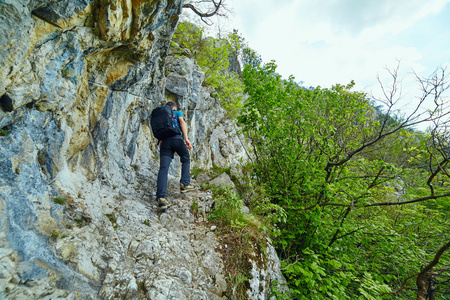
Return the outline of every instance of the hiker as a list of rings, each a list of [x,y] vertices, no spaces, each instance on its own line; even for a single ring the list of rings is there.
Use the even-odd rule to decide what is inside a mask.
[[[180,184],[180,191],[182,194],[195,189],[190,183],[190,155],[188,150],[192,149],[192,145],[188,138],[187,131],[187,125],[183,118],[183,114],[177,110],[177,105],[173,102],[168,102],[165,104],[172,108],[175,117],[174,126],[178,128],[179,133],[159,141],[160,149],[160,167],[157,180],[157,198],[159,209],[164,213],[170,206],[170,205],[166,198],[167,184],[169,167],[175,152],[179,155],[182,166]]]

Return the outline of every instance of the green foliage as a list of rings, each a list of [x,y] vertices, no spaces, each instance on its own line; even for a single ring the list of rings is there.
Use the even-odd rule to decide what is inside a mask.
[[[66,201],[64,198],[60,197],[57,197],[53,198],[54,203],[62,205],[64,205]]]
[[[293,298],[300,299],[354,299],[346,294],[346,287],[355,279],[351,272],[342,269],[342,265],[339,261],[332,259],[326,259],[307,248],[303,252],[303,256],[301,261],[291,262],[284,261],[282,266],[285,274],[291,284],[291,291]]]
[[[361,294],[362,295],[358,298],[362,300],[365,299],[382,299],[381,295],[385,293],[390,293],[391,291],[390,287],[385,284],[380,283],[373,279],[371,274],[369,273],[364,273],[362,280],[357,280],[362,282],[358,290]]]
[[[191,210],[194,215],[197,215],[199,211],[199,205],[197,201],[195,200],[193,200],[191,204]]]
[[[216,93],[215,96],[220,99],[223,106],[227,111],[231,117],[235,117],[242,106],[243,85],[237,73],[229,71],[229,57],[239,50],[240,45],[239,38],[236,33],[232,33],[225,39],[214,38],[206,35],[203,27],[199,27],[189,22],[180,22],[174,35],[172,40],[171,49],[175,53],[192,57],[205,73],[205,79],[204,84],[213,87]]]
[[[114,213],[109,213],[111,214],[105,214],[105,215],[110,221],[114,226],[114,227],[116,226],[117,218]],[[115,227],[114,229],[116,229]]]
[[[7,136],[8,135],[8,131],[6,129],[2,128],[0,130],[0,136]]]
[[[256,174],[266,190],[273,198],[274,203],[289,201],[294,198],[297,206],[305,208],[317,203],[317,197],[324,199],[338,189],[330,179],[337,173],[345,171],[339,166],[334,168],[330,165],[346,158],[350,152],[360,147],[360,141],[369,137],[372,132],[364,127],[365,123],[369,122],[371,109],[363,94],[347,91],[353,86],[336,86],[331,89],[304,90],[292,80],[284,81],[275,72],[275,65],[271,63],[260,69],[246,68],[244,72],[244,80],[249,98],[245,106],[244,112],[239,119],[251,139],[255,151],[257,162]],[[346,124],[353,118],[353,123]]]
[[[217,225],[218,238],[220,242],[221,246],[219,250],[221,252],[227,275],[227,296],[234,299],[247,299],[246,291],[249,287],[250,270],[252,269],[251,260],[258,261],[263,258],[255,253],[265,254],[265,239],[262,239],[262,233],[259,228],[261,223],[252,215],[244,212],[244,205],[242,199],[238,197],[235,193],[228,188],[224,188],[213,186],[212,188],[215,202],[214,208],[209,218],[210,221]]]
[[[271,282],[271,291],[270,298],[275,297],[276,300],[292,299],[290,294],[286,292],[282,292],[280,286],[281,286],[279,282],[275,280]]]
[[[423,265],[432,260],[435,252],[448,237],[450,199],[446,198],[400,206],[379,205],[386,202],[394,203],[416,199],[429,195],[431,186],[437,195],[448,191],[449,179],[443,169],[448,168],[444,150],[446,146],[444,135],[426,135],[399,127],[403,119],[384,115],[372,105],[364,93],[352,91],[354,84],[336,85],[331,88],[303,89],[291,78],[284,80],[276,73],[276,65],[272,62],[263,66],[256,67],[249,65],[244,69],[243,78],[248,99],[238,119],[253,148],[254,155],[253,174],[263,195],[255,195],[253,209],[260,214],[262,222],[272,235],[283,262],[283,268],[293,297],[297,299],[382,299],[382,295],[401,288],[404,279],[419,271]],[[395,295],[405,298],[414,298],[414,280]],[[445,254],[441,259],[443,265],[450,264],[449,255]]]
[[[257,215],[261,223],[259,229],[269,234],[274,237],[277,237],[281,235],[281,231],[277,224],[282,224],[286,223],[287,217],[286,211],[280,205],[270,202],[270,199],[263,197],[258,199],[254,204],[252,208]]]
[[[231,293],[233,296],[240,295],[245,295],[246,289],[247,289],[247,285],[245,285],[249,280],[249,278],[248,277],[240,273],[235,276],[229,275],[229,280],[227,281],[232,283]]]
[[[206,171],[200,168],[192,168],[190,172],[192,177],[195,178],[197,178],[195,177],[202,173]]]
[[[254,68],[260,67],[262,63],[262,59],[261,57],[256,51],[249,47],[244,47],[243,50],[242,57],[243,55],[243,66],[247,66],[248,65]]]
[[[233,192],[228,188],[217,187],[213,187],[214,191],[215,207],[210,216],[209,220],[220,222],[224,226],[230,226],[234,228],[240,229],[251,226],[251,227],[258,228],[258,221],[252,215],[248,214],[243,211],[244,204],[241,198],[240,198]]]

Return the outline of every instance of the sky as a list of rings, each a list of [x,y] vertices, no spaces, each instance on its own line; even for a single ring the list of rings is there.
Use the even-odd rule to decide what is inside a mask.
[[[298,82],[303,82],[304,87],[319,86],[328,88],[336,84],[347,84],[354,80],[356,84],[354,90],[363,91],[378,98],[383,98],[378,77],[386,87],[392,82],[388,71],[399,67],[399,78],[402,84],[402,99],[397,109],[401,111],[410,109],[414,98],[420,94],[418,85],[414,78],[414,72],[422,76],[429,77],[438,68],[450,65],[450,0],[277,0],[225,0],[226,5],[231,11],[227,20],[221,20],[227,30],[237,29],[247,42],[249,46],[260,54],[264,63],[274,60],[278,66],[277,71],[286,79],[292,74]]]
[[[346,84],[355,79],[358,88],[369,89],[378,86],[377,76],[382,77],[386,67],[393,70],[400,62],[400,70],[407,72],[414,71],[424,75],[429,75],[437,68],[448,63],[450,58],[450,0],[319,0],[226,0],[227,5],[232,11],[228,21],[230,27],[237,28],[248,42],[249,46],[261,54],[264,62],[275,60],[278,66],[278,72],[287,78],[291,74],[299,81],[303,81],[305,85],[329,87],[337,83]]]

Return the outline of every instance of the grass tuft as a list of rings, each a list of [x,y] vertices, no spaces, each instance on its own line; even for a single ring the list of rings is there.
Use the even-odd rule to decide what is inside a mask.
[[[2,128],[1,130],[0,128],[0,136],[7,136],[8,135],[8,131]]]
[[[52,200],[57,204],[64,205],[66,201],[64,198],[60,197],[56,197]]]

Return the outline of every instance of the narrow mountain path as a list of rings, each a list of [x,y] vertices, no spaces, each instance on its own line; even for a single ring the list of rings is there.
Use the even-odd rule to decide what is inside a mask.
[[[159,212],[156,201],[151,194],[155,187],[142,184],[126,187],[110,187],[97,181],[90,186],[86,186],[78,199],[74,199],[74,205],[89,221],[63,239],[59,239],[56,244],[61,253],[71,253],[64,258],[76,262],[79,269],[85,274],[99,279],[101,297],[108,299],[120,298],[135,299],[222,299],[221,295],[226,289],[222,260],[215,250],[218,245],[215,233],[209,229],[202,214],[194,215],[191,208],[193,202],[204,210],[213,203],[211,193],[197,190],[182,196],[179,192],[179,184],[174,181],[169,181],[168,196],[172,205],[165,213]]]

